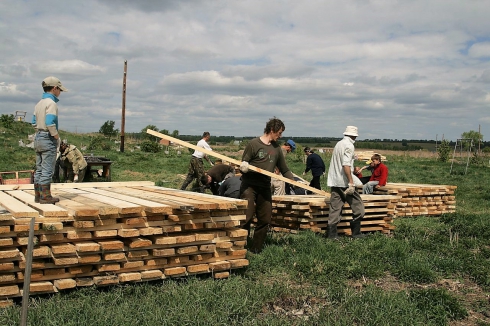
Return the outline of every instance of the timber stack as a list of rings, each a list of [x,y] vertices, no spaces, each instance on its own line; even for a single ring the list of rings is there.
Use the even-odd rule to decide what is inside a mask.
[[[314,232],[324,233],[328,225],[329,211],[329,197],[316,196],[310,195],[307,196],[288,195],[284,196],[273,196],[273,214],[271,223],[274,231],[289,232],[296,230],[310,230]],[[396,204],[401,198],[401,196],[393,195],[361,195],[365,206],[365,216],[361,224],[361,232],[374,232],[378,231],[389,235],[394,228],[392,221],[396,214]],[[350,224],[350,220],[352,220],[352,211],[346,203],[342,211],[342,220],[338,225],[338,234],[351,235]]]
[[[85,286],[102,286],[130,282],[138,282],[205,273],[210,273],[215,278],[227,278],[232,269],[241,268],[248,265],[245,248],[248,232],[238,227],[245,218],[246,201],[153,186],[153,182],[131,182],[115,183],[52,184],[52,193],[61,199],[56,205],[41,205],[34,202],[33,185],[9,186],[0,186],[0,305],[9,303],[8,298],[21,297],[30,220],[35,218],[35,233],[30,291],[32,295]]]
[[[448,213],[454,213],[456,210],[456,204],[455,191],[458,186],[446,185],[416,184],[394,183],[389,183],[385,186],[381,187],[374,192],[375,195],[394,195],[401,196],[400,200],[396,203],[396,216],[402,217],[419,216],[439,216]],[[361,193],[363,189],[358,189]]]

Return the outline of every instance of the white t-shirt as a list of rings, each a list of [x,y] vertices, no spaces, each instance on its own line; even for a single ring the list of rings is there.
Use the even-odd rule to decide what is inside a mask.
[[[202,139],[197,143],[197,147],[200,147],[205,149],[213,151],[212,150],[212,149],[204,139]],[[203,158],[205,154],[203,152],[195,150],[193,154],[192,155],[198,158]]]

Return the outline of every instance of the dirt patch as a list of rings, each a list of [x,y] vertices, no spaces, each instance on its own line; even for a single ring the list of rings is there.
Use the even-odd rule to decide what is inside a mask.
[[[144,179],[148,177],[143,173],[129,170],[125,170],[123,173],[123,174],[132,176],[133,177],[137,177],[142,180],[146,180]]]
[[[297,298],[287,296],[285,297],[281,297],[265,305],[262,312],[265,314],[271,314],[275,315],[286,316],[292,319],[298,319],[304,321],[310,318],[318,315],[320,310],[329,304],[327,300],[323,298],[308,296]]]

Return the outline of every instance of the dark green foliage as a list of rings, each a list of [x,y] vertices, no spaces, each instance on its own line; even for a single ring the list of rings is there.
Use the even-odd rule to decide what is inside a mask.
[[[5,128],[10,129],[11,129],[15,121],[15,118],[13,114],[7,115],[9,114],[2,114],[0,117],[0,122]]]
[[[151,153],[156,153],[160,151],[160,145],[157,143],[150,141],[143,141],[140,146],[141,146],[141,150],[144,152]]]

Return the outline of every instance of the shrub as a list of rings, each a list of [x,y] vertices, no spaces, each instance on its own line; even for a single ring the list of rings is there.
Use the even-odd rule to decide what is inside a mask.
[[[107,151],[111,149],[111,143],[107,139],[102,136],[97,136],[93,138],[92,138],[89,145],[88,145],[87,149],[91,150],[95,150],[99,149]]]
[[[141,150],[144,152],[147,152],[156,153],[160,151],[160,147],[159,144],[151,141],[143,141],[140,146],[141,146]]]
[[[13,114],[7,115],[9,114],[2,114],[0,117],[0,121],[5,128],[10,129],[11,129],[15,120],[15,118]]]
[[[447,140],[443,140],[439,146],[437,150],[438,156],[439,161],[444,162],[448,162],[449,158],[450,150],[449,143]]]

